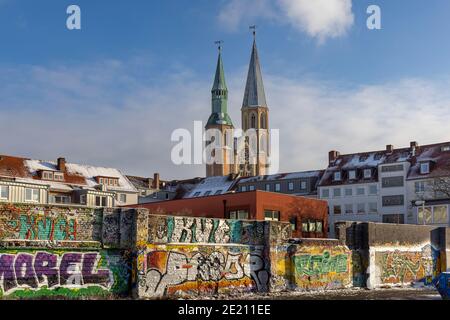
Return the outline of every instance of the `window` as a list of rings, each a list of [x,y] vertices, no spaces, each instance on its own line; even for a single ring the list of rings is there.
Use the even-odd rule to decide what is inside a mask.
[[[403,187],[404,185],[404,180],[403,176],[398,176],[396,177],[390,177],[382,178],[382,188],[399,187]]]
[[[229,215],[230,219],[235,219],[248,220],[249,218],[249,216],[248,211],[244,210],[236,210],[238,211],[233,211],[229,212]]]
[[[199,197],[201,194],[201,192],[198,192],[194,193],[193,197]]]
[[[424,181],[418,181],[420,182],[415,182],[415,192],[418,193],[425,192],[425,185],[426,185]]]
[[[345,207],[345,213],[348,214],[353,214],[353,204],[346,204]]]
[[[377,203],[375,202],[371,203],[369,203],[369,213],[373,214],[378,212],[377,205]]]
[[[220,195],[221,194],[223,190],[217,190],[215,193],[215,195]]]
[[[329,189],[322,189],[321,192],[322,195],[320,196],[323,198],[329,198]]]
[[[341,208],[341,206],[339,205],[335,205],[334,208],[334,214],[337,215],[342,213]]]
[[[241,188],[241,192],[246,192],[247,191],[247,187],[246,186],[242,186]]]
[[[265,210],[265,221],[280,221],[280,211]]]
[[[52,203],[59,204],[67,204],[71,203],[71,197],[67,196],[59,195],[55,195],[51,197],[51,199]]]
[[[251,116],[251,128],[256,128],[256,115],[253,113]]]
[[[337,171],[339,172],[335,172],[333,176],[334,181],[341,181],[341,172]]]
[[[377,185],[370,185],[369,188],[369,194],[372,195],[376,195],[378,191],[377,189]]]
[[[426,174],[430,173],[430,166],[429,162],[424,162],[426,163],[421,163],[420,166],[420,173],[422,174]]]
[[[402,214],[390,214],[386,215],[383,215],[382,221],[383,223],[400,224],[404,224],[404,215]]]
[[[356,172],[355,170],[351,170],[350,172],[349,170],[349,180],[355,180],[356,178]]]
[[[357,213],[360,214],[365,214],[366,212],[365,203],[359,203],[357,206]]]
[[[127,195],[125,194],[120,194],[119,198],[121,203],[126,203],[127,201]]]
[[[96,196],[95,198],[95,202],[97,207],[106,207],[107,205],[107,198],[103,196]]]
[[[418,224],[448,224],[448,211],[447,206],[436,206],[432,207],[418,207]]]
[[[46,180],[53,180],[53,173],[51,172],[43,172],[43,179]]]
[[[403,171],[403,165],[392,165],[388,166],[383,166],[381,170],[385,173],[386,172],[392,172]]]
[[[346,188],[345,191],[345,196],[352,196],[353,192],[352,188]]]
[[[323,222],[321,221],[316,221],[316,232],[318,233],[322,233],[323,231]]]
[[[336,197],[340,197],[341,195],[341,190],[340,188],[337,188],[333,189],[333,196]]]
[[[301,188],[302,190],[306,190],[307,188],[307,182],[306,181],[302,181],[301,184]]]
[[[322,233],[323,231],[323,221],[315,220],[308,220],[303,222],[302,223],[302,232],[309,233],[313,233],[311,232],[318,233]]]
[[[25,201],[28,202],[39,202],[40,192],[40,190],[38,189],[26,188],[25,191]]]
[[[265,186],[265,190],[270,192],[271,191],[271,187],[270,184],[266,184]]]
[[[450,151],[450,146],[444,146],[441,148],[441,152],[446,152]]]
[[[360,196],[365,195],[365,188],[361,187],[356,189],[357,191],[357,195]]]
[[[85,195],[81,195],[80,198],[80,204],[86,204],[87,201],[86,200],[87,196]]]
[[[64,175],[61,173],[54,173],[54,180],[57,181],[63,181],[64,179]]]
[[[294,183],[293,182],[289,182],[288,185],[288,187],[289,191],[293,191],[294,189]]]
[[[404,204],[404,196],[402,195],[397,195],[393,196],[383,196],[382,199],[382,204],[384,207],[395,206],[403,206]]]
[[[9,200],[9,186],[0,186],[0,199],[5,200]]]
[[[295,217],[291,217],[289,220],[291,226],[291,230],[294,231],[298,230],[297,229],[297,218]]]
[[[370,179],[372,176],[372,170],[370,169],[365,169],[364,172],[364,178],[366,179]]]
[[[254,185],[250,185],[249,187],[249,191],[255,191],[255,186]]]
[[[278,182],[275,186],[275,190],[276,192],[280,192],[281,190],[281,186]]]

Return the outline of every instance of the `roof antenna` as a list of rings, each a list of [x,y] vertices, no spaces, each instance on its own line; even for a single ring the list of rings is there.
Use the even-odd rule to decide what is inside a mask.
[[[222,50],[222,44],[225,42],[221,40],[219,40],[214,42],[218,47],[219,52],[223,51]]]
[[[253,25],[248,28],[251,30],[253,30],[253,36],[256,41],[256,32],[257,26],[255,25]]]

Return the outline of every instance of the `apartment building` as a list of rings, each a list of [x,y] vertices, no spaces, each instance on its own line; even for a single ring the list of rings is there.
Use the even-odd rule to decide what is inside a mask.
[[[342,155],[336,151],[330,151],[329,156],[329,165],[321,179],[318,187],[320,199],[327,200],[329,205],[329,217],[330,235],[335,236],[334,223],[342,221],[352,221],[418,224],[449,225],[448,216],[450,192],[445,193],[445,188],[439,192],[436,189],[436,181],[441,181],[450,176],[450,143],[443,143],[421,146],[416,142],[411,142],[409,147],[396,149],[391,145],[387,145],[385,150]]]
[[[70,204],[83,205],[91,207],[111,207],[122,205],[137,204],[138,191],[118,169],[98,167],[69,163],[62,157],[54,161],[43,161],[5,155],[0,155],[0,202],[65,205]]]
[[[242,178],[238,180],[234,189],[238,192],[245,192],[257,190],[301,196],[313,198],[317,198],[317,187],[324,170],[317,170],[313,171],[309,171],[286,173]]]

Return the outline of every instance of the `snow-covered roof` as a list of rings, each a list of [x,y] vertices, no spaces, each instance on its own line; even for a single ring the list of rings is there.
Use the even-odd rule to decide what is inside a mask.
[[[246,178],[244,178],[240,179],[239,183],[252,183],[262,181],[273,181],[284,180],[301,179],[314,178],[318,178],[322,175],[323,171],[319,170],[314,170],[316,171],[307,171],[287,173],[278,174],[270,175],[265,175]]]
[[[183,198],[190,198],[214,195],[218,195],[227,193],[231,189],[234,184],[236,180],[231,179],[229,176],[219,176],[215,177],[211,177],[205,178],[198,184],[188,193]]]
[[[30,183],[49,186],[51,190],[66,191],[70,191],[78,189],[95,189],[98,185],[95,177],[105,177],[118,179],[118,186],[106,186],[107,191],[137,192],[136,188],[129,181],[118,169],[112,168],[97,167],[93,166],[70,163],[65,163],[65,171],[60,171],[57,162],[30,159],[8,156],[0,156],[0,175],[13,178],[19,182]],[[52,181],[41,179],[40,171],[62,172],[64,175],[64,181]]]

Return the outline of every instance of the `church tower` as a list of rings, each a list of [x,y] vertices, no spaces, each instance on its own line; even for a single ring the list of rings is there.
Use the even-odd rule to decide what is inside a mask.
[[[256,157],[255,161],[250,161],[250,157],[247,144],[250,141],[246,140],[246,145],[245,160],[246,164],[240,166],[240,172],[241,176],[256,176],[268,174],[269,140],[269,111],[266,100],[259,57],[256,42],[256,27],[250,27],[254,29],[253,34],[253,44],[246,85],[243,103],[241,111],[242,117],[242,128],[244,132],[252,128],[256,134],[256,145],[253,149]]]
[[[216,157],[216,161],[206,165],[206,177],[217,176],[225,176],[233,173],[234,166],[232,164],[232,159],[234,151],[232,147],[234,125],[233,125],[227,110],[228,94],[228,90],[226,85],[223,64],[221,54],[221,47],[219,43],[219,52],[217,65],[213,87],[211,91],[212,97],[212,112],[206,125],[205,130],[216,129],[220,132],[219,139],[221,139],[220,148],[214,150],[212,154]],[[206,146],[214,142],[215,138],[214,136],[206,141]]]

